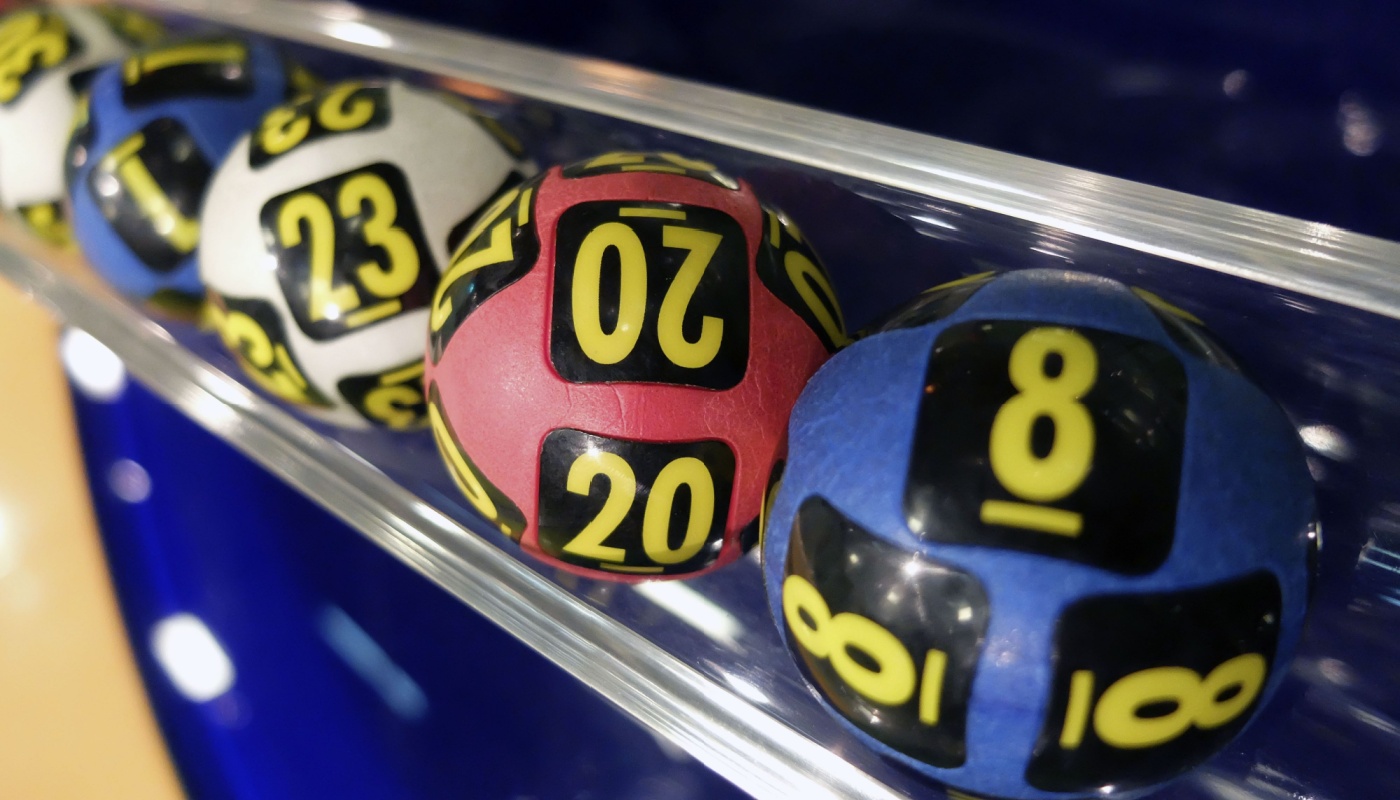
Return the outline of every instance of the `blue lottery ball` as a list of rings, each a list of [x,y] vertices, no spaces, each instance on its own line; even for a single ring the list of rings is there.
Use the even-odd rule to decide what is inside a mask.
[[[169,301],[203,297],[195,259],[200,227],[199,208],[212,173],[241,134],[257,124],[264,112],[296,91],[307,77],[269,42],[260,39],[221,37],[183,40],[141,51],[96,73],[85,100],[81,100],[68,148],[66,181],[75,238],[96,271],[122,293],[142,300]]]
[[[1283,677],[1303,626],[1316,535],[1314,491],[1298,437],[1279,406],[1246,379],[1191,315],[1152,295],[1097,276],[1037,270],[969,278],[927,292],[867,337],[836,355],[811,381],[793,411],[788,462],[773,473],[764,520],[764,571],[769,602],[790,653],[817,694],[845,725],[879,752],[936,780],[979,795],[1007,798],[1058,798],[1142,791],[1180,774],[1218,751],[1246,725]]]

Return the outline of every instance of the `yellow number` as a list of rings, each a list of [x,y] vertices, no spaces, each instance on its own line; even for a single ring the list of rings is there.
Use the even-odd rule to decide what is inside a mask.
[[[360,300],[354,287],[349,285],[334,286],[334,243],[335,226],[331,211],[317,195],[305,191],[293,196],[284,203],[278,213],[278,236],[283,248],[290,249],[303,244],[302,225],[305,221],[310,234],[309,253],[310,270],[308,300],[310,318],[314,321],[340,318],[345,312],[360,306]]]
[[[645,320],[647,292],[647,256],[641,240],[630,226],[620,222],[605,222],[591,230],[580,245],[574,267],[571,308],[576,337],[583,354],[598,364],[616,364],[630,355],[639,340]],[[697,369],[708,365],[720,351],[725,323],[721,318],[706,315],[702,319],[699,337],[693,342],[686,339],[683,330],[684,318],[704,273],[723,240],[719,234],[691,228],[669,225],[662,227],[662,246],[688,251],[664,296],[658,313],[657,336],[663,354],[678,367]],[[601,274],[603,258],[609,249],[616,249],[621,273],[616,323],[611,333],[601,329]]]
[[[265,115],[258,129],[257,138],[259,147],[269,155],[280,155],[299,145],[310,134],[312,122],[309,102],[304,100],[275,108]],[[364,86],[357,81],[339,85],[328,91],[318,104],[315,112],[317,122],[328,131],[341,132],[353,130],[367,124],[373,117],[376,106],[374,100],[367,96],[351,97]]]
[[[658,338],[662,351],[672,363],[684,368],[700,368],[710,363],[719,352],[723,336],[723,319],[707,315],[702,318],[699,338],[693,343],[684,338],[683,325],[687,309],[706,269],[722,241],[720,234],[695,229],[668,225],[663,227],[663,246],[686,250],[687,254],[660,306],[658,322]]]
[[[615,364],[630,354],[640,335],[645,316],[647,275],[646,257],[643,245],[631,227],[619,222],[607,222],[596,227],[585,237],[579,248],[574,267],[571,308],[576,336],[581,349],[588,358],[599,364]],[[611,332],[603,332],[601,317],[601,274],[603,258],[608,249],[616,249],[621,273],[616,322]]]
[[[567,477],[566,488],[570,493],[588,496],[594,476],[604,475],[609,484],[603,507],[599,512],[563,549],[567,553],[604,562],[623,562],[627,554],[623,548],[603,545],[603,541],[616,530],[627,514],[635,498],[636,490],[635,474],[624,458],[612,453],[599,450],[590,450],[573,462]]]
[[[23,219],[38,236],[53,245],[66,246],[72,242],[71,225],[62,217],[60,207],[55,203],[41,203],[19,208]]]
[[[511,219],[507,217],[497,223],[496,219],[519,195],[518,189],[512,189],[493,203],[466,235],[452,256],[452,260],[433,294],[433,309],[428,316],[428,329],[437,334],[452,316],[452,298],[447,291],[458,282],[476,270],[511,261],[515,258],[515,244],[511,240]],[[470,254],[466,251],[492,222],[497,224],[491,228],[490,238],[484,248]],[[520,203],[529,202],[527,195]]]
[[[683,563],[696,555],[704,547],[715,513],[715,496],[713,478],[703,462],[693,457],[680,457],[666,464],[648,490],[642,525],[642,542],[644,553],[653,564],[668,565]],[[629,464],[620,455],[600,450],[590,450],[574,461],[567,476],[566,488],[570,493],[588,496],[594,476],[605,475],[610,483],[603,507],[563,549],[567,553],[604,562],[604,566],[625,562],[627,555],[625,548],[602,544],[625,519],[635,501],[637,486],[635,474]],[[682,485],[690,488],[690,506],[684,538],[679,547],[672,549],[669,543],[671,516],[676,494]],[[659,567],[633,567],[633,571],[661,571]]]
[[[274,344],[265,331],[253,318],[241,312],[231,311],[220,314],[216,309],[213,313],[223,341],[230,351],[240,355],[246,366],[250,366],[249,374],[260,385],[271,393],[293,402],[310,403],[307,382],[291,361],[290,355],[282,344]]]
[[[138,154],[145,144],[144,134],[137,132],[115,147],[101,161],[101,169],[116,176],[129,194],[145,218],[150,221],[156,233],[180,253],[191,253],[199,240],[199,223],[183,215],[153,177]]]
[[[352,95],[363,86],[358,81],[339,85],[329,90],[319,105],[317,111],[317,121],[329,131],[342,132],[356,129],[368,123],[373,117],[375,110],[375,102],[368,97],[363,96],[352,99]]]
[[[423,362],[419,362],[383,375],[378,385],[368,392],[362,403],[367,414],[395,430],[403,430],[416,426],[422,418],[412,409],[424,403],[421,381],[424,371]]]
[[[715,165],[705,161],[689,158],[670,152],[652,154],[622,151],[603,154],[592,159],[583,166],[582,170],[590,170],[604,167],[617,166],[623,171],[658,172],[682,174],[687,171],[711,173],[716,171]]]
[[[821,271],[810,259],[796,251],[788,251],[784,256],[784,268],[789,279],[803,301],[811,311],[831,341],[838,347],[847,345],[851,341],[846,331],[844,320],[831,285]]]
[[[633,165],[644,163],[646,159],[645,155],[640,153],[620,152],[614,152],[601,155],[592,159],[584,165],[583,169],[588,170],[608,166]]]
[[[693,457],[681,457],[667,464],[658,475],[649,492],[645,508],[642,532],[643,550],[653,562],[667,565],[685,562],[697,554],[705,544],[715,513],[715,494],[712,476],[703,462]],[[669,545],[671,514],[676,493],[682,484],[690,488],[690,504],[684,539],[678,548],[672,550]]]
[[[303,141],[310,131],[311,121],[296,105],[275,107],[265,115],[260,125],[258,133],[258,142],[261,149],[270,155],[279,155],[290,150]]]
[[[672,152],[664,152],[659,154],[662,159],[682,168],[689,170],[701,172],[714,172],[718,168],[712,163],[697,159],[688,158]]]
[[[422,392],[417,387],[402,385],[376,387],[367,394],[364,401],[366,412],[383,423],[391,429],[402,430],[413,427],[420,417],[410,408],[423,402]]]
[[[368,214],[359,229],[366,244],[383,248],[388,258],[387,266],[370,259],[357,266],[355,273],[361,285],[377,298],[387,301],[353,313],[346,313],[361,306],[362,300],[357,290],[349,284],[334,286],[335,226],[331,211],[320,197],[309,192],[293,195],[278,211],[278,237],[284,250],[296,247],[303,242],[301,223],[305,221],[311,233],[309,248],[310,274],[308,298],[309,314],[312,321],[345,318],[347,327],[357,327],[396,313],[401,307],[398,297],[412,288],[420,274],[420,257],[412,237],[401,228],[394,225],[398,209],[394,192],[382,178],[372,172],[361,172],[351,176],[340,185],[337,197],[337,210],[343,220],[362,215],[368,203]]]
[[[237,42],[193,42],[166,47],[129,58],[124,64],[123,73],[126,84],[133,85],[142,77],[167,68],[199,63],[242,64],[246,59],[246,51],[243,45]]]
[[[1267,666],[1262,654],[1246,653],[1223,662],[1204,677],[1190,668],[1169,666],[1145,669],[1120,678],[1103,693],[1093,711],[1093,727],[1100,740],[1111,746],[1123,749],[1140,749],[1162,745],[1178,738],[1193,727],[1207,730],[1222,726],[1238,718],[1259,695],[1266,678]],[[1074,749],[1081,744],[1093,688],[1092,671],[1080,670],[1072,674],[1070,700],[1060,741],[1063,748]],[[1145,717],[1139,713],[1147,706],[1169,703],[1172,707],[1168,714]]]
[[[374,261],[366,261],[356,268],[357,276],[364,287],[381,298],[397,297],[411,289],[418,279],[420,270],[419,252],[411,236],[403,229],[394,225],[397,215],[397,202],[393,191],[383,179],[372,173],[365,172],[353,175],[341,187],[338,198],[339,210],[342,217],[348,219],[360,213],[365,203],[370,205],[370,214],[362,226],[364,241],[369,245],[382,247],[388,255],[388,266],[382,266]]]
[[[435,403],[428,403],[429,422],[438,448],[450,467],[449,471],[459,489],[478,512],[495,524],[504,532],[509,533],[507,526],[501,523],[498,509],[485,489],[482,482],[453,442],[440,411]]]
[[[1097,377],[1097,355],[1091,343],[1080,334],[1064,328],[1034,328],[1020,338],[1010,352],[1009,377],[1019,393],[1006,402],[997,413],[991,429],[990,450],[992,469],[998,480],[1013,494],[1038,503],[1061,499],[1077,487],[1091,468],[1094,449],[1094,426],[1088,410],[1077,401],[1092,387]],[[1054,425],[1053,446],[1043,458],[1032,450],[1032,428],[1039,418],[1048,418]],[[1054,378],[1045,372],[1048,355],[1058,354],[1063,366]]]
[[[793,574],[784,580],[782,596],[784,618],[795,639],[815,658],[828,660],[839,678],[858,694],[877,705],[900,706],[910,701],[922,682],[919,710],[920,721],[927,725],[937,725],[947,653],[931,648],[926,655],[921,677],[907,648],[887,629],[869,618],[848,612],[832,615],[828,604],[813,584],[804,577]],[[857,649],[865,658],[858,660],[851,655]]]
[[[39,68],[50,68],[59,64],[68,54],[67,28],[61,18],[37,12],[25,12],[10,17],[0,29],[0,103],[6,103],[14,99],[20,91],[23,79],[32,69]]]

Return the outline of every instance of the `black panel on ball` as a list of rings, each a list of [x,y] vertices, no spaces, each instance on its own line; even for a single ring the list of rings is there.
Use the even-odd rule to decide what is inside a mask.
[[[1015,549],[1080,562],[1126,574],[1145,574],[1157,568],[1170,552],[1174,536],[1185,430],[1187,384],[1182,365],[1166,347],[1137,338],[1109,332],[1020,321],[978,321],[954,325],[938,335],[930,354],[905,491],[905,509],[911,532],[931,541]],[[1025,470],[1043,469],[1055,448],[1086,447],[1084,474],[1049,496],[1007,486],[1008,471],[997,469],[994,444],[997,421],[1015,402],[1028,409],[1004,434],[1025,451]],[[1013,349],[1036,337],[1057,341],[1073,339],[1086,364],[1071,364],[1058,352],[1028,363],[1018,388],[1010,374]],[[1082,413],[1091,429],[1085,438],[1072,441],[1058,421]],[[1084,384],[1080,393],[1058,382],[1073,367]],[[1060,477],[1031,474],[1026,483],[1058,481]]]
[[[950,768],[962,765],[966,757],[965,730],[972,683],[990,616],[988,598],[979,580],[968,572],[883,542],[819,497],[803,500],[792,531],[783,591],[788,644],[811,681],[846,719],[886,745],[934,766]],[[912,666],[913,680],[895,699],[875,697],[850,681],[852,672],[888,679]],[[795,589],[801,589],[817,607],[815,615],[807,603],[793,601]],[[827,653],[816,653],[801,640],[824,640]],[[905,664],[895,670],[895,659]]]
[[[540,456],[538,539],[540,550],[565,562],[589,568],[644,575],[683,574],[701,569],[716,561],[723,546],[735,475],[735,455],[728,445],[716,440],[665,442],[643,442],[600,436],[572,429],[558,429],[545,437]],[[680,462],[688,466],[689,482],[660,481],[661,476]],[[696,482],[708,486],[708,497],[697,491]],[[648,519],[656,526],[649,535]]]
[[[550,352],[552,365],[561,377],[575,383],[628,382],[664,383],[720,390],[733,388],[743,379],[748,366],[750,319],[748,250],[743,230],[734,218],[719,210],[676,203],[593,201],[569,206],[557,223]],[[705,318],[720,322],[718,350],[700,366],[680,363],[667,354],[662,337],[668,331],[661,316],[670,298],[684,315],[678,332],[686,344],[702,341]],[[592,341],[630,337],[636,339],[630,348],[620,347],[618,359],[601,358],[587,346]],[[586,320],[575,312],[581,307],[597,318]],[[698,264],[699,276],[681,274]],[[587,325],[598,329],[590,338]]]
[[[172,273],[194,249],[198,241],[200,207],[213,167],[188,130],[179,122],[170,118],[161,118],[151,122],[104,154],[88,176],[87,187],[100,211],[120,237],[148,268],[160,274]]]
[[[293,318],[305,335],[317,340],[329,340],[428,305],[438,281],[437,264],[424,235],[408,179],[397,166],[382,161],[336,175],[273,197],[262,207],[259,218],[265,243],[278,264],[275,273]],[[380,292],[375,283],[393,277],[398,284],[394,291]]]
[[[1049,791],[1085,791],[1108,785],[1130,789],[1160,782],[1204,760],[1230,740],[1250,718],[1272,667],[1280,623],[1281,595],[1277,579],[1270,573],[1257,574],[1203,588],[1168,593],[1104,595],[1074,602],[1062,613],[1056,630],[1054,668],[1048,714],[1025,776],[1030,784]]]

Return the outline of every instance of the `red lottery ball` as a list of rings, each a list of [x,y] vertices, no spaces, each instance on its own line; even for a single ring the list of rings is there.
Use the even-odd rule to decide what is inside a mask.
[[[432,427],[450,473],[474,508],[529,553],[573,573],[624,581],[694,576],[735,560],[751,545],[769,478],[784,453],[787,417],[806,380],[848,337],[827,275],[798,229],[779,212],[763,206],[748,185],[717,173],[712,165],[671,154],[613,153],[544,173],[502,195],[474,223],[444,274],[433,300],[425,377]]]

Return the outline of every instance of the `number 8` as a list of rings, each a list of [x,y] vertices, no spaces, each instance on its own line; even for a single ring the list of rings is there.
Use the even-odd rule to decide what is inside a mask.
[[[1079,401],[1097,380],[1097,356],[1092,344],[1079,333],[1065,328],[1035,328],[1021,337],[1012,348],[1008,366],[1009,377],[1018,392],[1000,408],[992,424],[990,439],[990,461],[995,476],[1007,490],[1021,498],[1036,502],[1048,502],[1060,499],[1077,488],[1091,468],[1096,437],[1090,412]],[[1054,423],[1053,445],[1045,457],[1037,456],[1032,447],[1034,424],[1043,417]],[[1052,377],[1046,373],[1046,361],[1051,354],[1059,355],[1063,364],[1058,374]]]

